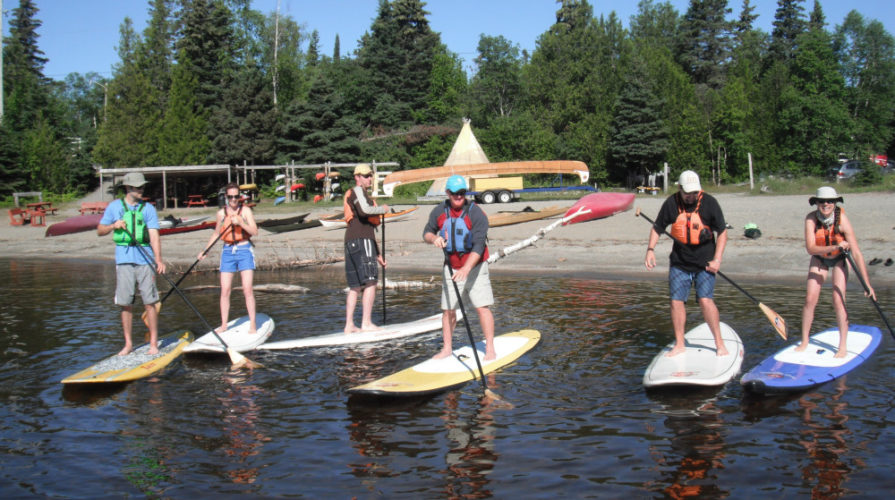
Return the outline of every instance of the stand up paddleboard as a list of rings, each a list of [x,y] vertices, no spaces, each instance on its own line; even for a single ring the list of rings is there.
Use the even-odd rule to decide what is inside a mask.
[[[266,343],[255,348],[259,350],[272,350],[327,346],[335,346],[362,343],[385,341],[419,334],[442,329],[442,313],[434,315],[411,322],[388,325],[383,326],[381,330],[350,333],[338,332],[331,334]],[[462,313],[457,310],[457,320],[462,320]]]
[[[734,377],[739,372],[744,356],[744,349],[741,339],[731,327],[721,321],[721,335],[729,354],[721,357],[717,356],[714,338],[708,325],[703,323],[684,334],[686,347],[684,352],[672,357],[665,356],[674,347],[674,341],[662,349],[653,359],[644,374],[643,383],[645,387],[694,385],[701,386],[712,386],[723,385]]]
[[[249,333],[250,323],[248,315],[230,321],[225,332],[218,334],[227,344],[231,348],[239,352],[245,352],[253,349],[265,342],[273,333],[275,325],[274,320],[266,314],[256,313],[256,321],[257,331],[254,335]],[[224,353],[225,349],[213,332],[209,331],[184,349],[184,353],[210,352]]]
[[[839,343],[839,328],[830,328],[810,337],[808,349],[801,352],[794,351],[798,344],[789,346],[766,359],[743,376],[741,382],[745,389],[760,394],[802,391],[833,380],[851,371],[867,360],[881,343],[882,333],[877,327],[862,325],[850,325],[847,337],[847,356],[843,358],[835,358]]]
[[[405,397],[432,394],[456,388],[479,377],[479,371],[471,347],[465,346],[453,351],[453,355],[442,359],[430,359],[411,367],[375,381],[348,389],[348,393],[382,396]],[[485,362],[484,358],[485,350],[484,341],[476,343],[479,359],[482,363],[482,369],[485,374],[492,372],[514,361],[535,346],[540,341],[540,333],[535,330],[523,330],[494,337],[497,359]]]
[[[122,356],[114,355],[104,359],[81,371],[62,380],[62,384],[101,383],[121,383],[140,379],[156,373],[166,367],[180,355],[185,347],[192,341],[193,335],[190,331],[170,333],[158,339],[159,353],[154,355],[148,354],[149,344],[143,344],[127,355]]]

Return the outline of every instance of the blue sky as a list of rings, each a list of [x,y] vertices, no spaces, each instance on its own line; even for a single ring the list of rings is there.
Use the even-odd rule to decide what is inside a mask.
[[[86,73],[92,71],[108,77],[117,61],[116,47],[119,40],[119,28],[126,15],[133,20],[138,31],[142,31],[146,24],[149,2],[145,0],[35,0],[39,10],[38,17],[42,22],[39,44],[49,61],[45,67],[45,75],[61,81],[70,72]],[[429,0],[426,7],[432,29],[438,32],[451,51],[459,54],[468,70],[475,55],[480,34],[501,35],[525,49],[533,51],[537,39],[555,20],[556,2],[552,0]],[[356,42],[370,26],[376,15],[378,0],[280,0],[280,13],[290,16],[309,30],[317,29],[320,33],[321,53],[331,55],[335,36],[339,35],[342,55],[349,53],[356,47]],[[821,2],[830,29],[843,21],[848,11],[857,10],[867,19],[881,20],[889,33],[895,34],[895,0],[827,0]],[[607,15],[614,10],[625,26],[637,8],[637,0],[614,2],[591,0],[595,15]],[[769,32],[777,4],[777,0],[750,0],[758,15],[757,26]],[[8,35],[8,22],[11,10],[19,5],[19,0],[1,0],[3,11],[3,34]],[[252,0],[253,8],[266,13],[276,11],[277,0]],[[671,0],[681,14],[686,11],[689,0]],[[734,16],[738,14],[743,0],[728,0]],[[813,0],[804,3],[807,12],[813,8]]]

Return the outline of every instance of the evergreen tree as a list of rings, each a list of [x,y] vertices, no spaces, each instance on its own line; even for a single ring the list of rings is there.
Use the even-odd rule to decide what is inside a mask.
[[[326,74],[320,74],[312,86],[306,103],[294,102],[286,112],[287,119],[280,140],[281,162],[295,161],[300,163],[347,162],[357,161],[360,155],[359,126],[353,116],[344,114],[345,107],[342,96],[333,88]]]
[[[308,66],[313,66],[317,65],[319,57],[318,50],[319,52],[319,34],[317,30],[313,30],[310,36],[309,40],[309,44],[306,57]]]
[[[647,43],[658,46],[672,47],[679,36],[679,14],[669,2],[654,4],[652,0],[641,0],[638,4],[638,12],[631,18],[629,30],[631,39],[642,44]]]
[[[171,15],[171,0],[151,0],[150,19],[144,33],[142,41],[136,49],[136,61],[149,80],[151,84],[161,98],[159,105],[163,109],[166,105],[165,100],[171,86],[171,78],[173,58],[173,47],[175,32]]]
[[[510,116],[517,106],[524,103],[524,95],[522,81],[522,65],[518,45],[512,43],[502,36],[493,37],[481,35],[478,45],[478,55],[474,61],[477,68],[470,85],[470,93],[472,120],[481,127],[487,127],[494,118]]]
[[[258,70],[243,70],[236,77],[235,81],[229,82],[224,93],[222,105],[216,109],[211,120],[211,128],[216,131],[212,145],[212,150],[210,159],[213,163],[261,165],[273,163],[276,155],[277,118],[272,106],[271,91]]]
[[[462,69],[462,63],[458,55],[449,51],[446,46],[441,45],[434,58],[430,75],[430,85],[427,98],[427,113],[424,121],[440,123],[460,119],[462,114],[461,109],[461,103],[467,92],[467,81],[466,76]]]
[[[788,62],[793,58],[797,37],[806,30],[806,23],[804,17],[804,9],[801,4],[805,0],[778,0],[778,7],[775,13],[770,49],[770,63],[777,61]]]
[[[181,64],[186,64],[185,69],[196,77],[198,82],[197,95],[199,106],[207,110],[214,110],[221,101],[221,96],[223,92],[222,83],[233,76],[235,70],[234,61],[236,54],[233,50],[234,40],[230,11],[218,0],[180,0],[184,3],[181,12],[182,35],[176,45]]]
[[[186,68],[185,64],[179,64],[174,67],[170,94],[159,134],[157,161],[160,165],[199,165],[206,164],[211,147],[206,132],[208,128],[206,113],[199,107],[195,96],[198,85],[197,79]]]
[[[718,89],[724,84],[725,65],[729,57],[729,40],[730,26],[724,17],[732,11],[727,6],[727,0],[690,0],[690,5],[681,22],[678,40],[678,58],[683,68],[691,75],[698,86],[705,86],[712,89]]]
[[[339,64],[341,56],[340,55],[340,41],[338,33],[335,37],[333,53],[332,59],[334,64]]]
[[[647,174],[659,170],[662,161],[666,159],[669,146],[667,130],[661,118],[663,104],[652,89],[644,63],[635,57],[626,74],[625,83],[618,97],[615,108],[616,112],[611,131],[609,150],[616,172],[625,172],[628,177]]]
[[[9,23],[9,37],[4,41],[3,53],[4,103],[2,119],[14,133],[22,132],[37,125],[43,113],[47,112],[48,100],[48,80],[43,74],[43,68],[47,60],[38,46],[38,28],[43,24],[36,16],[39,10],[32,0],[21,0],[19,7],[13,9],[13,16]]]

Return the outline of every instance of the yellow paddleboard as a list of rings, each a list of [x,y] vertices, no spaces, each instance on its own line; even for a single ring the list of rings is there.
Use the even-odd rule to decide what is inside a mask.
[[[380,379],[348,389],[348,393],[386,396],[416,396],[436,393],[454,388],[479,378],[479,371],[470,345],[452,351],[454,355],[440,359],[430,359],[406,369]],[[484,362],[484,341],[476,343],[479,359],[482,363],[482,371],[486,374],[499,369],[514,361],[535,346],[540,341],[540,332],[533,330],[523,330],[494,337],[497,359]]]
[[[193,340],[193,334],[188,331],[171,333],[159,338],[159,354],[153,355],[148,354],[149,343],[140,346],[128,355],[123,356],[113,355],[81,371],[62,380],[62,384],[99,383],[121,383],[135,380],[149,376],[165,368],[181,354],[185,346]]]

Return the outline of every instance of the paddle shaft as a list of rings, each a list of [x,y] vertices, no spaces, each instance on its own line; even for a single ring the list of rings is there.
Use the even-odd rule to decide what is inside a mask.
[[[198,310],[187,298],[172,280],[164,274],[158,272],[157,268],[151,260],[149,256],[140,245],[132,245],[137,248],[147,262],[150,268],[152,269],[156,276],[162,276],[184,301],[188,305],[204,324],[214,335],[224,347],[225,349],[229,350],[230,348],[226,343]],[[130,241],[136,241],[136,239],[130,231],[126,227],[124,230],[132,240]]]
[[[862,274],[858,268],[850,252],[848,251],[843,251],[849,263],[854,270],[865,292],[869,294],[870,293],[870,289]],[[871,296],[869,298],[875,307],[877,311],[889,330],[891,335],[895,338],[895,331],[891,325],[887,317],[881,308],[877,300]]]
[[[464,324],[480,375],[483,390],[488,390],[481,362],[478,356],[473,336],[469,322],[469,317],[466,312],[457,283],[453,279],[454,273],[446,256],[445,265],[449,271],[450,280],[456,293],[459,306],[464,319]]]
[[[197,258],[184,274],[179,278],[175,284],[175,286],[179,286],[186,277],[194,268],[201,260]],[[205,256],[217,242],[221,238],[222,234],[220,232],[213,242],[202,252],[202,256]],[[171,288],[164,296],[160,301],[161,304],[174,292],[174,288]]]
[[[383,265],[382,272],[382,310],[383,324],[386,323],[386,282],[386,267]],[[385,261],[386,251],[386,238],[385,234],[386,222],[386,218],[384,214],[381,219],[382,257],[383,261]]]

